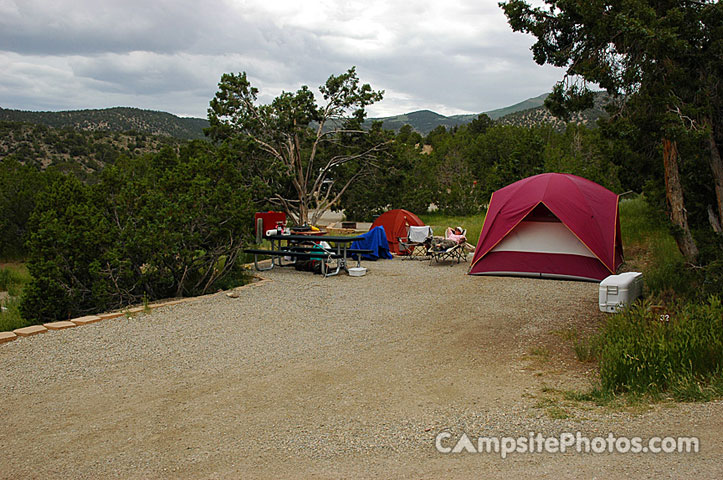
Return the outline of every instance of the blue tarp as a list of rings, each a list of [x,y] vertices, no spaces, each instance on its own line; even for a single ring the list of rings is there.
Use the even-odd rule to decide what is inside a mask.
[[[387,259],[392,259],[393,257],[390,252],[386,234],[383,226],[377,226],[366,233],[361,235],[362,239],[353,242],[350,248],[355,249],[368,249],[374,252],[370,255],[362,255],[362,258],[366,260],[377,260],[378,258]]]

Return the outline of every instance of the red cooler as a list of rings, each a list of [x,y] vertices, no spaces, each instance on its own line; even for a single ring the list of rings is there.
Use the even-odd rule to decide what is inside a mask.
[[[256,228],[258,224],[258,219],[261,218],[263,222],[262,231],[259,233],[264,237],[265,231],[276,228],[278,223],[280,222],[285,225],[286,223],[286,212],[267,211],[269,212],[259,212],[255,213],[254,226],[256,235],[259,236],[258,232],[256,232]]]

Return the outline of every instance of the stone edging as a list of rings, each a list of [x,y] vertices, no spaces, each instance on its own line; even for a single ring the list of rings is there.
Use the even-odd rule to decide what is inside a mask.
[[[94,315],[89,315],[65,321],[52,322],[41,325],[34,325],[17,329],[11,332],[0,332],[0,344],[15,340],[19,337],[25,337],[47,332],[50,330],[61,330],[90,324],[131,314],[143,312],[149,309],[153,309],[191,302],[214,295],[219,293],[214,293],[205,295],[172,300],[165,302],[127,308],[120,311],[111,312]],[[233,298],[238,298],[242,290],[261,285],[272,281],[271,279],[262,277],[258,275],[252,275],[257,281],[235,288],[225,292],[228,297]]]

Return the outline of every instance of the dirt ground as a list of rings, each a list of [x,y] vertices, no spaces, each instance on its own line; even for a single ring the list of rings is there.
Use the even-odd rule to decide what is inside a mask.
[[[517,278],[473,277],[465,275],[467,265],[429,265],[425,262],[395,260],[365,264],[370,272],[364,277],[320,278],[309,273],[277,269],[263,275],[273,281],[241,290],[238,299],[220,293],[193,302],[68,330],[25,338],[0,346],[3,374],[0,380],[0,478],[503,478],[536,476],[558,478],[720,478],[723,473],[723,402],[700,404],[664,403],[616,409],[568,399],[566,392],[587,392],[595,378],[593,365],[577,361],[570,338],[592,331],[605,317],[597,311],[597,284]],[[587,436],[696,436],[700,442],[700,453],[513,453],[504,459],[496,453],[439,453],[434,440],[441,431],[450,435],[525,437],[531,432],[553,437],[569,431]]]

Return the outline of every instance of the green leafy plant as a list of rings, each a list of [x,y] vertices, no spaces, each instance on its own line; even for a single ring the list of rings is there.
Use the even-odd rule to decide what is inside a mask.
[[[600,358],[600,376],[602,389],[612,392],[630,392],[645,393],[666,392],[687,398],[700,386],[699,390],[703,392],[703,386],[709,384],[719,385],[723,366],[723,307],[718,297],[711,297],[705,304],[680,304],[664,314],[653,313],[646,304],[638,304],[611,317],[601,333]]]

